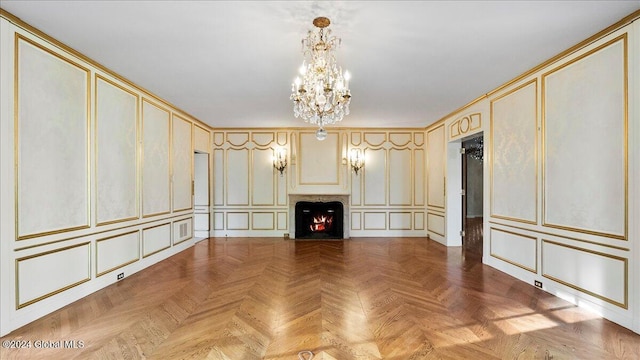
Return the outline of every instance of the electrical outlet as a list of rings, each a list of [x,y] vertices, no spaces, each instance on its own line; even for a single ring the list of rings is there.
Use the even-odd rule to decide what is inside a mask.
[[[124,273],[119,273],[117,276],[117,280],[120,280],[124,278]]]
[[[537,280],[535,280],[534,283],[535,286],[539,288],[542,288],[542,282],[541,282]]]

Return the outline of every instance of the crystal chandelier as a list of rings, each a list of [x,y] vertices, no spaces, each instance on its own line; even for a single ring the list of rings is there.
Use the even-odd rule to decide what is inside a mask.
[[[351,96],[349,88],[350,75],[347,71],[343,72],[341,67],[337,66],[333,51],[342,41],[338,38],[331,35],[331,29],[326,29],[330,24],[330,20],[325,17],[319,17],[313,20],[314,26],[318,28],[317,32],[309,30],[307,37],[301,41],[304,58],[300,71],[300,76],[296,78],[292,86],[292,92],[290,98],[294,103],[294,115],[301,118],[306,122],[320,126],[315,135],[320,141],[326,137],[325,125],[341,121],[345,115],[349,114],[349,105]]]
[[[477,137],[467,142],[469,143],[465,147],[465,154],[467,154],[472,158],[481,162],[483,161],[483,149],[484,145],[483,142],[483,136]]]

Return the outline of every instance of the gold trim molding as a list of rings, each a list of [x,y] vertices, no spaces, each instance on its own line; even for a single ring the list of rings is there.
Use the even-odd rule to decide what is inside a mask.
[[[450,139],[454,139],[462,135],[466,135],[468,133],[472,133],[476,130],[481,128],[482,124],[481,113],[474,113],[469,115],[464,116],[452,122],[449,126],[449,134]]]

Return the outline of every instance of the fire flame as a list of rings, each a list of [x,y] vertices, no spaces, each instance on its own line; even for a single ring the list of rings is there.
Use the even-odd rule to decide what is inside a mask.
[[[323,231],[328,230],[328,229],[332,223],[333,219],[333,217],[328,215],[318,215],[320,216],[315,216],[313,219],[313,224],[310,224],[310,230],[313,232]]]

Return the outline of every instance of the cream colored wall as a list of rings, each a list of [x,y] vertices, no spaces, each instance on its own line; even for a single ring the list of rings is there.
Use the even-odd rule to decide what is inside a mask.
[[[484,262],[528,283],[541,281],[545,290],[580,305],[588,307],[615,322],[639,332],[640,291],[637,280],[640,256],[637,219],[640,175],[640,116],[638,108],[640,32],[639,24],[630,24],[604,35],[480,98],[471,105],[427,129],[429,157],[428,167],[433,175],[427,177],[430,197],[428,211],[435,213],[429,218],[428,229],[446,230],[442,235],[432,230],[429,235],[447,245],[457,244],[455,220],[459,215],[455,169],[459,168],[459,157],[454,154],[466,126],[464,118],[477,111],[483,123],[477,131],[484,130],[485,148]],[[443,199],[441,192],[435,192],[442,174],[446,174],[445,208],[440,210]],[[447,138],[447,145],[442,145],[442,137]]]
[[[194,147],[210,153],[209,131],[181,111],[75,53],[42,34],[23,28],[17,20],[2,17],[0,21],[0,75],[2,91],[2,109],[0,113],[0,161],[2,207],[0,211],[0,288],[0,334],[5,334],[14,329],[116,281],[116,274],[130,275],[193,244],[193,212],[192,189]]]
[[[570,297],[579,302],[586,302],[612,320],[628,327],[632,327],[631,316],[636,310],[628,290],[636,286],[629,280],[629,266],[632,261],[628,224],[629,216],[628,127],[637,124],[638,119],[628,119],[628,66],[632,61],[628,57],[629,40],[635,35],[627,27],[601,39],[561,61],[547,67],[516,84],[490,97],[492,106],[490,214],[487,263],[509,271],[527,282],[539,280],[548,291]]]
[[[351,236],[426,236],[425,189],[425,142],[423,129],[378,129],[374,130],[342,129],[329,129],[327,139],[318,142],[312,129],[227,129],[214,131],[214,236],[282,236],[289,231],[290,219],[288,194],[350,194],[349,215],[349,231]],[[272,166],[274,150],[281,147],[287,148],[289,161],[288,166],[282,177]],[[350,149],[360,149],[365,157],[365,167],[356,175],[351,169],[347,160]]]

